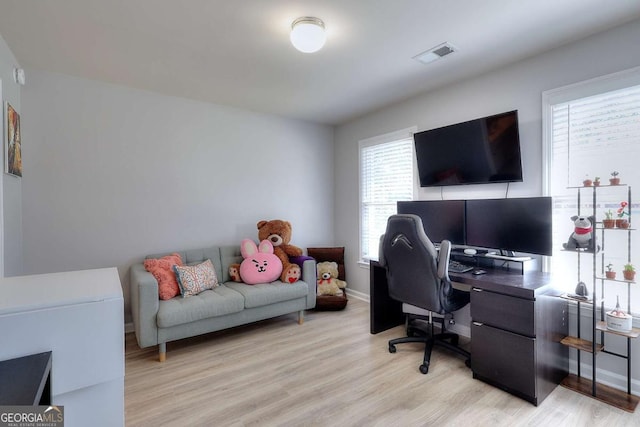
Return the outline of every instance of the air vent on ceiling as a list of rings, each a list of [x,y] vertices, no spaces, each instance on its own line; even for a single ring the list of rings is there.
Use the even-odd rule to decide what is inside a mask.
[[[452,53],[458,50],[450,44],[445,42],[413,57],[416,60],[422,63],[427,64],[437,60]]]

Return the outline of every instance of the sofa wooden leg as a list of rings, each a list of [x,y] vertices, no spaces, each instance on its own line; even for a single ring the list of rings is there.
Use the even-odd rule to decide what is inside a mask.
[[[298,324],[301,325],[304,323],[304,311],[302,310],[298,312]]]
[[[159,361],[161,362],[165,362],[166,360],[166,343],[162,343],[160,344],[159,345]]]

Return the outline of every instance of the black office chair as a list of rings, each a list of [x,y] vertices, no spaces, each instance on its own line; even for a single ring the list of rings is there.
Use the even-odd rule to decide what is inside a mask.
[[[447,239],[441,242],[439,254],[425,233],[420,217],[410,214],[401,214],[389,217],[385,234],[380,239],[379,261],[386,269],[390,297],[403,303],[403,312],[407,313],[407,337],[389,340],[389,352],[396,353],[396,344],[411,342],[425,342],[425,349],[423,362],[419,369],[422,374],[428,373],[432,348],[435,343],[465,356],[470,367],[470,353],[458,347],[459,335],[445,331],[445,316],[469,304],[470,294],[453,288],[448,275],[448,267],[451,245]],[[424,331],[419,326],[420,321],[429,319],[431,330]],[[434,321],[441,323],[441,333],[434,334]],[[432,316],[433,312],[444,317]]]

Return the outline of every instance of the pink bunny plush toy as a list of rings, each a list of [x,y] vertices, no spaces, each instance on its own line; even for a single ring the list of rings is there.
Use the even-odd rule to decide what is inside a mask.
[[[262,240],[258,247],[252,239],[243,239],[241,243],[241,253],[244,259],[240,266],[240,275],[244,283],[252,285],[262,283],[269,283],[274,281],[280,277],[283,268],[282,263],[278,257],[274,253],[274,249],[272,243],[267,240]]]

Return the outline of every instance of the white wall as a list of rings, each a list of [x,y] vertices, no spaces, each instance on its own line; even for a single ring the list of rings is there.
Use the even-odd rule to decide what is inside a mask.
[[[640,20],[625,25],[483,75],[421,95],[340,126],[336,130],[335,155],[336,184],[335,203],[336,244],[347,246],[346,266],[349,288],[359,292],[369,294],[369,269],[358,264],[359,251],[358,140],[417,125],[419,131],[514,109],[519,110],[524,179],[522,183],[512,183],[509,187],[509,196],[534,196],[542,194],[542,118],[541,95],[543,91],[640,65],[638,42],[640,38]],[[445,199],[492,197],[505,197],[507,184],[493,184],[453,187],[446,187],[443,192]],[[440,199],[440,188],[419,190],[419,199]]]
[[[5,102],[9,102],[21,116],[21,121],[24,120],[21,109],[20,86],[13,80],[13,69],[20,66],[2,37],[0,35],[0,76],[1,88],[0,93],[2,100],[2,112],[0,116],[4,124],[0,126],[1,133],[0,144],[3,148],[0,155],[0,275],[13,276],[22,274],[22,183],[21,179],[4,173],[5,152],[4,147],[6,138],[5,133]]]
[[[114,85],[27,69],[28,82],[22,93],[25,172],[23,180],[24,268],[26,274],[117,266],[124,286],[125,311],[129,320],[128,268],[147,254],[222,244],[238,244],[243,237],[257,238],[256,223],[262,219],[287,218],[293,225],[293,243],[302,247],[333,244],[333,131],[331,127],[141,91]]]

